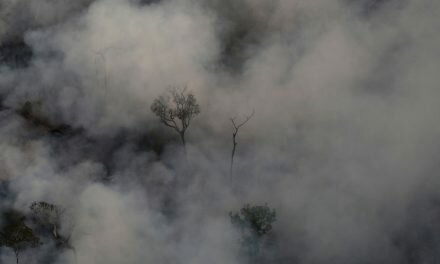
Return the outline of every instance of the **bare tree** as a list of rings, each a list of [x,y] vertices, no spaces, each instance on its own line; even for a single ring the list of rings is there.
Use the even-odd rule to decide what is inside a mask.
[[[252,111],[252,112],[250,115],[246,116],[244,120],[242,122],[238,123],[236,122],[236,118],[230,118],[231,124],[232,122],[233,130],[232,138],[233,146],[231,155],[230,166],[230,175],[231,187],[232,185],[233,165],[236,148],[237,144],[238,144],[236,140],[239,129],[249,121],[253,116],[255,112],[256,111]]]
[[[95,65],[96,71],[97,81],[99,84],[98,71],[98,60],[101,60],[103,73],[103,77],[104,85],[103,87],[106,92],[108,91],[109,83],[109,74],[107,64],[107,58],[110,53],[116,51],[123,51],[132,48],[131,45],[129,46],[110,46],[100,50],[93,50],[92,52],[94,53],[95,57]]]
[[[191,122],[194,117],[200,113],[200,108],[198,104],[194,95],[190,92],[187,93],[187,87],[180,89],[175,87],[168,90],[169,95],[164,95],[159,97],[155,99],[151,107],[152,112],[156,114],[160,119],[163,124],[169,127],[174,129],[179,135],[181,140],[186,153],[186,148],[185,133]]]
[[[103,50],[105,51],[97,51],[95,52],[96,56],[95,61],[97,75],[98,77],[98,71],[97,67],[98,63],[98,59],[99,57],[102,61],[104,78],[104,89],[106,93],[108,90],[108,85],[107,68],[106,64],[107,66],[106,54],[107,50]],[[98,81],[99,83],[99,78]]]

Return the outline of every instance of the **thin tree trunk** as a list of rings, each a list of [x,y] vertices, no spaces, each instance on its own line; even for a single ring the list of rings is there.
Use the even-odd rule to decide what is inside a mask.
[[[232,188],[233,180],[233,165],[235,153],[236,147],[237,144],[234,142],[231,156],[230,167],[230,182]]]
[[[53,228],[53,234],[55,239],[59,238],[58,237],[57,227],[56,224],[52,224]]]
[[[71,249],[74,255],[75,263],[78,264],[77,255],[76,250],[73,246]]]
[[[13,251],[15,252],[16,258],[16,264],[19,264],[19,251],[17,250]]]
[[[236,140],[236,133],[233,133],[233,146],[231,155],[230,168],[230,184],[232,189],[233,183],[233,165],[234,159],[236,148],[237,143]]]
[[[237,144],[236,139],[236,137],[239,131],[240,127],[241,127],[247,123],[252,117],[254,113],[253,111],[252,114],[246,117],[246,118],[243,122],[239,123],[237,123],[235,122],[235,118],[231,118],[230,120],[233,126],[233,130],[232,137],[233,146],[231,155],[230,170],[230,181],[231,189],[233,186],[233,165],[236,148]]]
[[[180,133],[180,135],[182,143],[184,150],[185,155],[187,154],[186,145],[185,137],[184,133]]]

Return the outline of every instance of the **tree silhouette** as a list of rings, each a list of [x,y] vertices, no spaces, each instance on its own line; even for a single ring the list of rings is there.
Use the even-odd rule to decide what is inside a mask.
[[[33,202],[30,207],[32,220],[42,229],[50,233],[51,237],[55,243],[58,248],[68,249],[72,251],[76,261],[76,251],[74,246],[70,242],[70,235],[66,236],[60,233],[62,216],[65,210],[60,207],[60,206],[49,203],[42,201],[37,202]]]
[[[238,123],[236,122],[236,118],[230,118],[233,128],[232,139],[233,146],[231,155],[230,166],[230,183],[232,187],[233,168],[234,159],[236,150],[237,143],[236,138],[240,128],[248,122],[253,116],[255,112],[253,110],[252,113],[250,115],[246,116],[244,120],[242,122]]]
[[[263,239],[272,229],[272,225],[276,220],[276,210],[269,208],[267,204],[262,206],[251,206],[247,204],[237,213],[230,212],[231,223],[241,231],[241,245],[243,250],[249,258],[249,263],[252,264],[256,262],[259,256],[261,244]]]
[[[186,148],[185,133],[191,122],[194,117],[200,113],[200,108],[198,104],[194,95],[190,92],[186,93],[187,87],[182,88],[184,89],[172,88],[168,91],[170,95],[163,95],[155,99],[151,107],[152,112],[156,114],[160,119],[163,124],[169,127],[174,129],[179,135],[181,140],[186,153]]]
[[[9,210],[3,213],[3,218],[5,222],[4,226],[0,232],[0,246],[9,247],[14,251],[16,259],[16,263],[19,264],[19,255],[20,251],[30,247],[36,247],[40,244],[40,240],[34,233],[32,229],[28,227],[25,223],[25,216],[21,213],[17,211],[13,210]]]

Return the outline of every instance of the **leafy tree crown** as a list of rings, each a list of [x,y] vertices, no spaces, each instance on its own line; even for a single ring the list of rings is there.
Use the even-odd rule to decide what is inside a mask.
[[[272,225],[276,220],[276,213],[275,209],[271,209],[268,205],[256,206],[251,206],[247,204],[242,208],[241,208],[239,213],[234,213],[230,212],[230,216],[232,224],[238,227],[243,231],[247,230],[259,237],[260,237],[268,233],[272,229]]]
[[[180,89],[176,88],[172,88],[168,91],[170,95],[163,95],[156,98],[151,106],[152,112],[156,114],[160,119],[162,123],[168,126],[173,128],[180,133],[184,133],[193,118],[200,113],[200,108],[195,97],[191,92],[187,93],[186,88]],[[179,120],[181,124],[178,124],[177,120]]]
[[[25,223],[25,216],[19,212],[14,210],[9,210],[3,214],[3,219],[6,221],[0,232],[0,246],[12,248],[16,252],[17,252],[28,247],[36,247],[40,244],[40,240],[34,233],[32,229],[28,227]]]

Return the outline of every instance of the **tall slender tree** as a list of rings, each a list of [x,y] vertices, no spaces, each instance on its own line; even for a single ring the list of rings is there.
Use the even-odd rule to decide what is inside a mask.
[[[232,150],[230,162],[230,168],[229,172],[230,176],[230,183],[232,187],[233,175],[233,166],[236,149],[238,143],[237,142],[237,136],[240,128],[246,124],[253,116],[255,112],[254,110],[250,115],[246,116],[245,119],[240,122],[236,122],[236,118],[230,118],[233,127],[232,136],[232,141],[233,145],[232,146]]]

